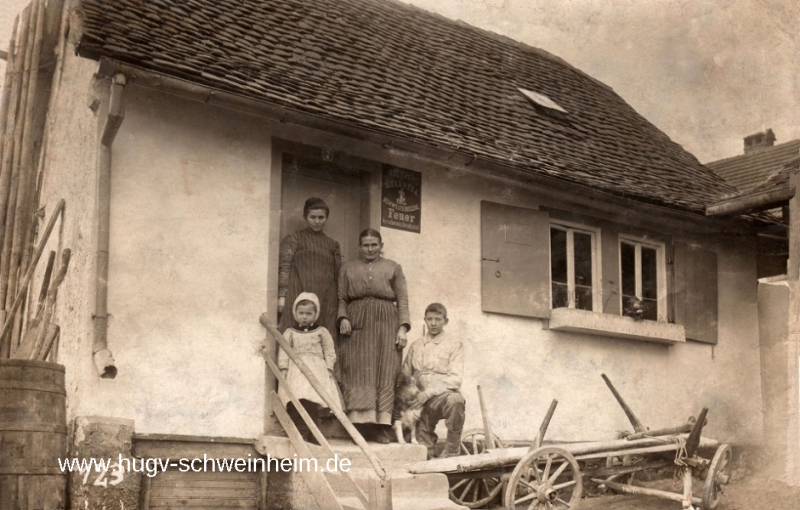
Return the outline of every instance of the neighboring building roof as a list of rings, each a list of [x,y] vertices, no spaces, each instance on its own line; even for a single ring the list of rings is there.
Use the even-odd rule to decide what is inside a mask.
[[[745,191],[764,186],[769,181],[774,183],[776,179],[780,179],[779,175],[784,173],[786,165],[800,157],[800,140],[794,140],[786,143],[765,147],[760,147],[744,154],[707,163],[706,166],[712,170],[740,191]],[[784,183],[787,177],[783,176]]]
[[[82,0],[84,27],[78,53],[87,58],[107,57],[146,69],[385,134],[474,155],[478,158],[632,198],[702,213],[705,205],[734,189],[635,111],[612,90],[551,54],[393,0],[114,0]],[[566,113],[532,104],[518,89],[536,92],[560,106]]]

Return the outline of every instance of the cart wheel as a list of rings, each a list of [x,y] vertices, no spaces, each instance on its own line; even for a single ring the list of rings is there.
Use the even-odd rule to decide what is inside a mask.
[[[476,428],[477,429],[471,429],[462,434],[461,445],[461,455],[473,455],[483,453],[486,449],[486,442],[484,436],[484,430]],[[492,434],[495,442],[496,448],[505,448],[504,444],[496,434]]]
[[[482,476],[476,473],[473,477],[463,478],[457,481],[450,481],[449,497],[453,502],[471,509],[486,508],[496,499],[498,499],[504,485],[505,484],[500,477]]]
[[[477,475],[473,478],[462,478],[450,481],[449,498],[456,503],[471,508],[485,508],[494,500],[499,497],[504,485],[500,477],[483,477]],[[477,455],[486,451],[483,429],[472,429],[467,431],[462,436],[461,447],[461,455]],[[501,449],[505,446],[497,436],[493,434],[496,446]]]
[[[540,448],[526,454],[516,466],[511,475],[505,492],[504,505],[507,510],[514,510],[518,508],[524,508],[529,510],[576,509],[582,496],[582,477],[577,461],[569,452],[561,448],[548,446]]]
[[[727,443],[719,446],[710,464],[703,488],[702,499],[703,510],[711,510],[716,507],[723,494],[724,486],[730,481],[731,462],[732,454],[731,449]]]

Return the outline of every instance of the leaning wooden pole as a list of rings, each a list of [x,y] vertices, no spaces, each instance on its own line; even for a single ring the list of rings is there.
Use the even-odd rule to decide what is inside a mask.
[[[291,346],[283,337],[283,336],[271,322],[266,314],[262,314],[259,320],[262,325],[295,364],[308,381],[311,386],[319,395],[362,451],[372,465],[375,471],[381,479],[387,479],[387,474],[379,460],[371,450],[361,434],[353,425],[342,410],[335,404],[334,397],[328,395],[314,374],[300,357],[296,356]]]
[[[7,210],[6,227],[4,242],[4,250],[8,255],[3,267],[8,286],[6,291],[5,302],[7,310],[16,295],[17,272],[20,257],[19,242],[17,238],[22,235],[18,228],[19,220],[17,216],[24,200],[24,185],[23,179],[24,169],[21,162],[22,152],[22,140],[27,111],[28,91],[33,50],[33,40],[35,29],[35,17],[37,4],[33,2],[28,7],[27,25],[28,35],[26,42],[24,62],[17,119],[14,132],[14,148],[13,152],[11,194]]]
[[[38,359],[43,352],[48,331],[48,327],[55,311],[58,289],[65,277],[68,267],[71,255],[71,249],[64,249],[61,254],[61,262],[58,273],[53,280],[48,293],[39,331],[34,343],[30,359]]]
[[[43,32],[44,16],[44,8],[42,0],[35,0],[31,3],[34,7],[31,17],[31,27],[33,31],[33,42],[30,49],[30,61],[25,63],[28,68],[27,89],[23,92],[27,95],[26,102],[24,126],[22,130],[19,179],[12,245],[11,263],[9,285],[12,291],[25,293],[26,289],[18,286],[18,280],[25,270],[23,263],[23,254],[27,248],[28,232],[33,222],[31,201],[35,197],[31,185],[35,186],[35,173],[31,163],[34,149],[33,133],[39,70]],[[15,319],[12,342],[18,342],[21,336],[22,322],[20,316]]]
[[[18,185],[18,167],[14,165],[14,156],[17,151],[16,139],[18,131],[21,135],[20,126],[24,104],[23,84],[24,80],[23,74],[25,57],[28,41],[30,5],[23,10],[21,20],[20,33],[17,45],[14,63],[12,86],[12,104],[9,110],[9,120],[3,142],[4,148],[3,152],[2,169],[4,177],[8,179],[7,188],[7,194],[0,195],[0,199],[5,199],[0,205],[1,224],[3,229],[2,243],[0,247],[0,308],[7,310],[7,295],[14,293],[8,291],[11,251],[15,205]]]
[[[22,257],[20,265],[20,272],[24,274],[30,261],[34,239],[36,222],[34,215],[37,208],[39,163],[37,156],[35,139],[37,134],[34,121],[37,111],[40,107],[37,100],[39,92],[39,72],[43,42],[44,32],[45,5],[43,0],[36,0],[39,5],[37,15],[32,62],[32,67],[28,93],[28,108],[25,128],[23,134],[23,152],[22,163],[28,179],[24,204],[21,245],[22,249]],[[44,154],[44,146],[40,146],[40,152]]]
[[[494,435],[493,435],[487,409],[486,407],[482,389],[478,384],[477,388],[481,413],[484,427],[484,437],[485,449],[494,449],[496,446]]]
[[[32,263],[22,281],[21,287],[23,288],[27,286],[32,278],[33,272],[44,250],[57,219],[60,217],[65,207],[65,202],[62,198],[57,204],[47,225],[43,233],[38,247],[34,255]],[[12,323],[14,315],[22,304],[22,296],[19,292],[15,298],[11,307],[9,307],[7,316],[0,332],[0,342],[2,342]],[[6,341],[2,348],[8,348],[9,343]]]
[[[601,374],[601,376],[625,413],[634,429],[635,433],[645,432],[646,428],[633,412],[611,382],[609,378],[604,374]]]
[[[6,150],[4,141],[7,130],[12,109],[11,102],[14,74],[14,70],[17,60],[15,52],[16,50],[16,42],[19,20],[19,16],[17,16],[14,21],[12,37],[9,43],[8,55],[6,65],[6,73],[4,79],[2,97],[0,97],[0,243],[1,245],[4,230],[5,210],[8,194],[8,187],[10,180],[10,168],[6,169],[2,164],[4,154]],[[16,98],[13,107],[14,114],[16,109]],[[10,124],[13,128],[13,119]]]
[[[558,403],[557,399],[553,399],[537,433],[537,435],[532,444],[531,447],[533,449],[539,448],[542,444],[543,440],[553,416]]]

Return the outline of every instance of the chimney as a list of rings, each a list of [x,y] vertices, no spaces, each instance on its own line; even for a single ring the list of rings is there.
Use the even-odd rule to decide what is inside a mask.
[[[758,149],[773,146],[776,139],[775,135],[771,129],[767,129],[766,131],[750,135],[744,138],[744,153],[746,154]]]

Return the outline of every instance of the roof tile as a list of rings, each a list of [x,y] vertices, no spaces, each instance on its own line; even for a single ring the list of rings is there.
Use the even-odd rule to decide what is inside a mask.
[[[218,0],[210,3],[193,0],[83,0],[84,33],[78,51],[88,58],[107,57],[216,88],[397,137],[473,154],[486,160],[645,201],[701,212],[705,205],[734,190],[635,111],[610,88],[545,51],[391,0]],[[568,111],[561,119],[536,110],[517,88],[544,94]]]

